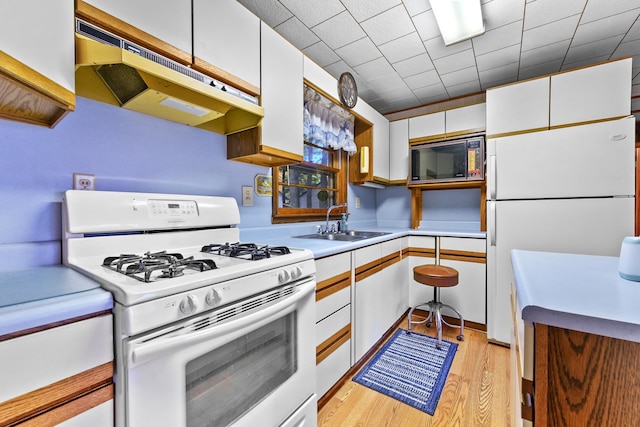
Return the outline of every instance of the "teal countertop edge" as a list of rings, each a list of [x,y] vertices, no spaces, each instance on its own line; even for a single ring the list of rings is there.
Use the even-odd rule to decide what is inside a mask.
[[[113,299],[111,293],[100,288],[98,283],[67,267],[61,265],[37,267],[16,271],[0,272],[0,306],[0,336],[27,330],[70,319],[112,309],[113,305]],[[24,295],[16,297],[16,293],[21,293]],[[11,295],[11,301],[8,301],[8,295]]]
[[[624,279],[618,273],[618,257],[542,252],[518,250],[514,249],[511,254],[517,297],[523,320],[588,333],[636,342],[640,342],[640,311],[637,306],[640,299],[640,283]]]

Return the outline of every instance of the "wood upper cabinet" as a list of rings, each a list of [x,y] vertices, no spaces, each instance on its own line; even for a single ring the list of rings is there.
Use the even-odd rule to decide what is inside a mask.
[[[408,131],[408,119],[404,119],[389,123],[389,179],[391,184],[406,184],[408,175],[409,138]]]
[[[364,184],[385,185],[389,183],[390,170],[389,157],[389,120],[360,99],[352,111],[356,117],[355,131],[356,135],[355,141],[359,151],[350,157],[350,182],[357,184]],[[368,153],[363,151],[364,147],[368,147]]]
[[[74,17],[73,0],[10,0],[0,2],[0,14],[3,18],[0,27],[0,117],[38,125],[53,126],[68,112],[75,108],[75,57],[73,17]]]
[[[550,77],[539,78],[490,89],[486,93],[486,136],[501,136],[524,131],[534,131],[545,130],[549,128],[549,103]]]
[[[153,0],[140,0],[133,2],[125,0],[76,0],[76,14],[81,18],[90,18],[95,24],[128,40],[186,65],[190,65],[192,61],[192,15],[191,0],[179,0],[158,2]]]
[[[234,0],[193,0],[193,56],[194,68],[210,75],[214,75],[221,80],[252,95],[260,95],[260,19],[238,2]]]
[[[592,121],[629,116],[631,109],[632,58],[627,58],[557,74],[551,75],[550,104],[550,127],[572,124],[579,124]]]

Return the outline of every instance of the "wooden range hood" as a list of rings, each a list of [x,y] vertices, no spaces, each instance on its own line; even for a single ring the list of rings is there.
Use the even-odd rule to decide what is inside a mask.
[[[0,118],[50,127],[54,126],[69,112],[74,110],[76,102],[75,94],[0,50]]]

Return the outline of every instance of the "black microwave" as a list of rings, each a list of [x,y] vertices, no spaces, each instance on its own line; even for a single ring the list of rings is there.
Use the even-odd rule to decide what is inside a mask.
[[[410,179],[409,184],[420,184],[484,180],[484,160],[485,156],[484,143],[484,136],[475,136],[470,138],[421,144],[410,147]]]

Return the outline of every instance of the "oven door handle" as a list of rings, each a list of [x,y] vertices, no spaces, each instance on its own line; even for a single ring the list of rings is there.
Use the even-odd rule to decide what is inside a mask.
[[[131,365],[137,365],[145,363],[177,348],[182,349],[225,335],[229,335],[249,326],[259,327],[272,321],[273,317],[293,310],[298,303],[315,291],[316,281],[312,279],[305,283],[298,285],[296,293],[266,308],[219,325],[215,325],[198,331],[169,337],[159,337],[154,340],[132,344],[129,361]]]

